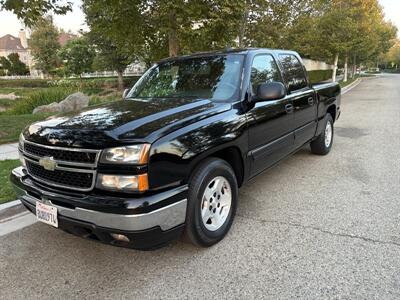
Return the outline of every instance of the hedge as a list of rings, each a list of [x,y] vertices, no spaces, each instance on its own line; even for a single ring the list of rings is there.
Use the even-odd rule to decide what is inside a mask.
[[[384,69],[383,72],[386,73],[392,73],[399,74],[400,72],[400,68],[396,69]]]
[[[118,79],[115,77],[106,77],[104,78],[99,78],[67,79],[54,80],[40,79],[0,79],[0,87],[25,88],[41,88],[54,86],[76,88],[83,89],[90,88],[88,89],[99,88],[118,88]],[[132,87],[135,82],[141,77],[138,76],[134,76],[130,77],[124,77],[124,85],[127,87]]]
[[[18,88],[22,87],[29,88],[40,88],[49,87],[50,85],[48,80],[42,79],[0,79],[0,87],[7,87]]]
[[[332,77],[333,70],[314,70],[312,71],[308,71],[308,73],[309,79],[312,84],[318,83],[331,79]]]
[[[113,78],[107,77],[109,78],[85,78],[80,80],[78,79],[63,79],[50,82],[52,86],[68,87],[72,87],[82,89],[110,88],[118,88],[118,79],[114,77]],[[132,77],[123,77],[124,82],[124,86],[129,87],[133,86],[133,84],[141,77],[137,76]]]

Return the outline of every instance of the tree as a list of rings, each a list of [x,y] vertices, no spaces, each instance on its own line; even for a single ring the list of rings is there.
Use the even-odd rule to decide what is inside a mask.
[[[348,69],[349,63],[353,62],[353,73],[356,68],[356,63],[366,62],[386,51],[391,44],[391,40],[395,37],[396,32],[394,26],[384,21],[384,16],[381,8],[377,0],[355,0],[351,1],[341,0],[326,1],[323,12],[317,21],[316,41],[319,41],[317,49],[319,50],[323,47],[327,59],[334,62],[333,80],[336,80],[336,69],[341,56],[344,66],[344,81],[347,81]]]
[[[145,49],[142,37],[143,25],[144,20],[140,14],[142,1],[138,0],[84,0],[82,7],[86,17],[86,22],[90,28],[90,32],[88,32],[87,36],[90,42],[94,47],[96,52],[95,63],[95,67],[116,71],[118,75],[118,87],[121,91],[124,87],[123,80],[123,72],[130,63],[138,59],[137,53],[142,49]],[[134,26],[127,26],[127,20],[134,22]]]
[[[41,20],[44,15],[49,12],[56,14],[65,14],[69,11],[71,11],[72,2],[68,2],[56,0],[33,0],[29,1],[13,0],[0,0],[0,10],[5,10],[10,11],[13,13],[29,27],[33,26],[36,22]]]
[[[99,34],[112,41],[116,48],[130,56],[134,60],[144,61],[148,65],[164,57],[188,53],[195,51],[205,51],[235,45],[235,39],[238,35],[243,1],[239,0],[173,0],[169,1],[159,0],[146,1],[142,0],[131,1],[127,0],[115,1],[97,0],[83,0],[83,7],[90,30]],[[134,20],[134,26],[126,26],[127,20]]]
[[[118,46],[111,40],[103,36],[95,34],[97,33],[92,31],[87,35],[96,52],[96,56],[94,57],[93,66],[94,70],[112,70],[117,72],[118,80],[118,90],[124,90],[123,73],[127,66],[132,62],[131,57],[125,50],[127,50]]]
[[[30,46],[33,56],[35,60],[35,67],[40,70],[46,75],[51,75],[59,64],[59,60],[57,54],[60,47],[58,40],[59,33],[57,29],[54,25],[51,17],[47,17],[37,22],[33,29],[30,40]]]
[[[10,61],[10,66],[8,74],[11,75],[25,75],[29,73],[29,69],[27,67],[24,63],[20,61],[18,53],[12,53],[7,56],[9,63]]]
[[[400,40],[397,40],[394,45],[390,48],[388,52],[383,55],[382,60],[386,65],[386,68],[395,69],[400,69]]]
[[[1,67],[3,70],[7,70],[7,75],[25,75],[29,73],[29,69],[27,67],[24,63],[20,61],[18,53],[12,53],[5,57],[0,57],[0,63]]]
[[[2,56],[1,58],[0,56],[0,64],[2,72],[2,73],[7,74],[8,74],[9,70],[11,69],[11,64],[10,62],[7,58]]]
[[[82,37],[82,38],[71,40],[66,43],[60,50],[58,54],[63,63],[65,67],[65,71],[67,75],[75,75],[79,76],[85,72],[89,72],[92,70],[92,66],[95,53],[88,41],[86,37]]]

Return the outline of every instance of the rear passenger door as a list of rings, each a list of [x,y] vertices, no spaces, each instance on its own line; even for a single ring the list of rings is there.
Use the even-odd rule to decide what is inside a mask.
[[[317,101],[314,90],[309,86],[306,75],[305,69],[297,56],[293,54],[281,53],[278,57],[283,69],[283,73],[286,80],[288,93],[293,102],[294,109],[295,147],[300,147],[314,137],[317,124]]]
[[[290,98],[286,98],[277,100],[260,102],[255,103],[253,108],[250,109],[247,114],[249,127],[249,143],[250,155],[252,158],[251,175],[253,176],[261,172],[275,163],[287,155],[292,151],[294,139],[293,126],[293,110]],[[253,96],[261,83],[274,82],[283,82],[277,63],[272,55],[268,54],[259,54],[254,57],[251,65],[250,86]]]

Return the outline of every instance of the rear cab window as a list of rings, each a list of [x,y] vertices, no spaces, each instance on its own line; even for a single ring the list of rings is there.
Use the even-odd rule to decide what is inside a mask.
[[[279,54],[279,60],[283,67],[284,75],[287,81],[288,87],[288,92],[292,92],[306,88],[308,85],[307,78],[303,66],[299,60],[295,55],[291,54]]]

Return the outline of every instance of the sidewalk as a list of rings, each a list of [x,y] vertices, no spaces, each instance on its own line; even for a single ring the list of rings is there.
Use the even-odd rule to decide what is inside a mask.
[[[0,145],[0,160],[17,159],[19,158],[18,151],[18,143],[9,143],[11,144],[6,144]]]

